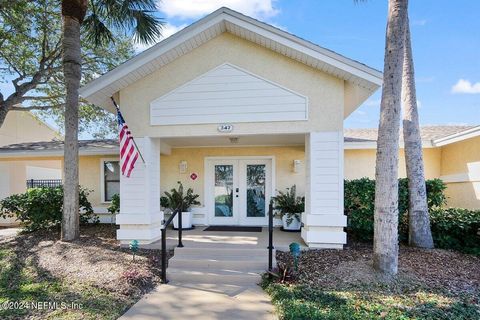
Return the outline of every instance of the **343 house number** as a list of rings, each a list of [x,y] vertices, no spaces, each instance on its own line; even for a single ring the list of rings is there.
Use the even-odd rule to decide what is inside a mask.
[[[217,128],[219,132],[232,132],[233,130],[233,125],[229,124],[220,124]]]

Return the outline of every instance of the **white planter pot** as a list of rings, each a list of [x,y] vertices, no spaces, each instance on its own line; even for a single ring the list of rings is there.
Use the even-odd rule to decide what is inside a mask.
[[[192,213],[190,212],[182,212],[182,229],[188,229],[192,228]],[[173,221],[174,227],[176,230],[179,226],[178,221],[178,214],[174,217]]]
[[[298,220],[292,215],[290,215],[284,214],[282,217],[283,229],[286,230],[300,230],[301,228],[300,215],[299,213],[297,214],[299,219]],[[287,220],[289,216],[290,216],[293,218],[290,224],[288,226],[287,221]]]

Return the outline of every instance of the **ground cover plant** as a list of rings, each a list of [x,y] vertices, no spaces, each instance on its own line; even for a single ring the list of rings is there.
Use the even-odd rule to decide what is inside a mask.
[[[262,287],[269,293],[281,319],[446,319],[480,319],[480,257],[442,249],[424,250],[401,246],[399,260],[399,273],[395,279],[389,279],[374,272],[372,264],[372,246],[364,243],[352,243],[343,250],[312,250],[303,252],[300,258],[297,272],[285,279],[264,276]],[[293,264],[290,253],[277,252],[277,261],[282,265],[289,265],[291,271]]]

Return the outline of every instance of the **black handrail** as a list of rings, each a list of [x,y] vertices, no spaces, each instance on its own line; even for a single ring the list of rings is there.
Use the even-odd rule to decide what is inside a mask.
[[[269,213],[268,211],[269,217],[269,224],[268,228],[269,232],[269,242],[268,249],[269,253],[268,262],[268,270],[272,272],[273,256],[273,248],[274,250],[273,243],[273,214],[274,214],[273,210],[273,206],[272,202],[270,202],[269,207]]]
[[[161,248],[162,260],[161,262],[162,266],[162,283],[168,283],[166,276],[167,261],[167,257],[166,250],[167,252],[166,243],[166,232],[167,228],[170,224],[176,215],[180,212],[178,216],[178,234],[179,242],[177,247],[183,247],[182,238],[182,215],[179,209],[175,209],[172,213],[168,220],[163,223],[161,231],[161,242],[162,250]]]

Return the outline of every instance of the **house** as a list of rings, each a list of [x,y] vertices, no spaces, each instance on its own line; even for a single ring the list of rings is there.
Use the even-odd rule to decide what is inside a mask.
[[[159,200],[162,185],[171,186],[178,180],[184,180],[199,193],[203,208],[195,213],[195,219],[210,225],[267,225],[266,207],[260,213],[250,213],[246,205],[248,188],[262,188],[265,206],[274,192],[296,184],[306,196],[306,208],[302,238],[311,247],[341,248],[346,241],[346,218],[343,213],[343,120],[379,88],[382,82],[381,72],[271,26],[226,8],[221,8],[89,83],[80,90],[81,97],[113,113],[112,96],[116,99],[146,162],[139,161],[130,179],[120,176],[121,211],[116,220],[120,228],[116,235],[124,244],[135,238],[145,244],[159,240],[162,217]],[[227,196],[228,189],[234,189],[235,196],[224,214],[215,209],[218,199]],[[304,170],[292,169],[293,160],[301,159],[305,157]],[[180,162],[185,164],[182,169],[178,171]]]
[[[446,183],[447,206],[480,210],[480,126],[426,126],[421,128],[421,132],[425,173],[426,179],[439,178]],[[375,164],[377,129],[346,129],[345,134],[345,179],[356,179],[364,177],[374,178],[375,172]],[[400,135],[399,176],[406,177],[405,154],[404,156],[402,133]]]
[[[301,235],[307,245],[316,248],[342,248],[347,239],[345,234],[346,218],[343,213],[343,180],[374,175],[375,165],[376,130],[344,130],[343,121],[381,85],[382,76],[380,72],[273,27],[226,8],[221,8],[81,88],[81,95],[90,102],[114,112],[111,96],[116,99],[146,162],[139,159],[130,179],[119,175],[118,144],[116,140],[90,140],[80,142],[80,184],[91,190],[90,200],[103,221],[110,222],[106,209],[113,194],[121,192],[121,210],[115,221],[120,227],[116,236],[124,245],[134,238],[147,245],[159,239],[161,223],[164,217],[159,204],[160,195],[180,181],[200,195],[201,206],[194,208],[194,224],[211,225],[267,225],[267,205],[274,192],[296,185],[298,192],[307,198]],[[441,126],[422,129],[427,178],[441,177],[447,180],[451,205],[480,208],[480,198],[478,168],[480,161],[480,127],[459,127]],[[11,145],[0,149],[0,163],[28,158],[61,159],[64,150],[61,141]],[[247,206],[247,192],[259,189],[265,207],[253,214]],[[232,204],[219,201],[233,191]],[[400,162],[400,174],[404,175],[404,163]]]
[[[25,192],[27,180],[61,179],[61,159],[50,159],[46,160],[33,158],[29,158],[28,161],[16,159],[16,161],[0,161],[0,200],[11,194]],[[10,111],[0,129],[0,147],[20,143],[36,141],[50,141],[63,138],[58,132],[43,122],[30,112],[22,111]],[[0,219],[0,225],[8,225],[13,223],[12,219]]]

